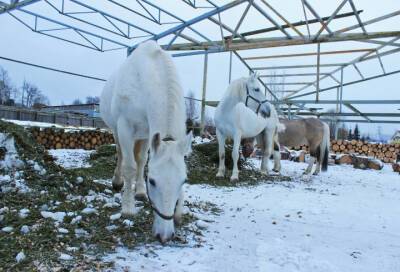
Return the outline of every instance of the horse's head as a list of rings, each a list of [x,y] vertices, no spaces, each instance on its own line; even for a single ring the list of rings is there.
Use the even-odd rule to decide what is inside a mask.
[[[147,186],[147,194],[154,213],[153,234],[161,243],[165,243],[174,237],[174,219],[179,198],[182,192],[182,187],[185,182],[187,177],[184,156],[190,152],[192,137],[191,131],[183,140],[178,141],[170,137],[161,139],[159,132],[152,137],[151,145]]]
[[[246,106],[254,110],[257,114],[259,113],[265,118],[270,116],[271,110],[268,102],[266,97],[261,90],[260,84],[258,80],[258,76],[256,73],[252,73],[250,77],[245,80],[242,92],[242,97]]]

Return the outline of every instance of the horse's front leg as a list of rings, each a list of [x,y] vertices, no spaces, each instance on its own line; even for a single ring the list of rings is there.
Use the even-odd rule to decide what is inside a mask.
[[[183,205],[184,199],[184,192],[182,187],[181,191],[176,207],[176,209],[174,215],[174,222],[176,225],[180,225],[182,222]]]
[[[136,181],[135,190],[135,199],[140,201],[144,201],[147,200],[145,184],[144,179],[144,171],[145,165],[147,161],[148,155],[148,141],[147,139],[145,140],[140,140],[136,141],[134,149],[135,160],[137,165]]]
[[[232,154],[233,165],[232,174],[230,180],[233,182],[238,181],[239,179],[238,160],[239,158],[239,150],[241,138],[241,136],[240,134],[236,134],[233,138],[234,144],[233,143]]]
[[[122,156],[121,169],[123,182],[122,203],[122,214],[125,216],[133,216],[136,212],[134,193],[134,187],[135,168],[135,164],[133,152],[134,146],[134,142],[132,130],[127,123],[122,120],[118,122],[118,137],[120,145]]]
[[[218,144],[219,152],[219,166],[218,171],[216,175],[216,177],[224,177],[225,175],[225,136],[217,129],[216,133],[217,135]]]

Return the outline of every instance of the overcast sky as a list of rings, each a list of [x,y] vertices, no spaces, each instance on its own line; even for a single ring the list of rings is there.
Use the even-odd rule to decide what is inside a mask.
[[[0,56],[7,57],[102,78],[107,78],[126,58],[126,49],[102,53],[32,32],[22,24],[6,13],[0,16]],[[104,82],[75,77],[0,60],[0,65],[8,71],[15,85],[20,86],[25,79],[34,83],[49,97],[52,104],[69,103],[76,98],[84,99],[87,95],[100,95]],[[400,74],[398,74],[344,88],[344,99],[400,99]],[[207,100],[219,100],[228,84],[229,53],[209,55],[207,94]],[[201,98],[203,63],[203,56],[175,58],[184,91],[193,91],[196,97]],[[364,10],[360,16],[365,21],[400,9],[400,0],[355,0],[356,8]],[[127,13],[106,3],[105,0],[87,1],[88,2],[117,16],[146,27],[156,34],[173,25],[160,26]],[[285,1],[271,0],[270,4],[291,21],[305,20],[300,0],[289,0]],[[27,8],[27,9],[108,37],[114,36],[56,14],[43,1]],[[170,1],[157,1],[161,6],[186,20],[206,12],[207,9],[194,10],[182,2],[169,0]],[[316,45],[301,46],[244,51],[239,53],[244,56],[283,54],[316,51]],[[269,67],[299,64],[315,64],[315,57],[308,57],[255,61],[249,61],[253,67]],[[271,24],[254,9],[250,10],[239,31],[242,32],[271,26]],[[361,48],[373,48],[375,45],[359,42],[321,44],[321,51],[339,50]],[[383,31],[400,31],[400,16],[387,21],[366,27],[368,32]],[[329,16],[341,1],[327,1],[309,0],[312,6],[323,16]],[[247,5],[243,4],[222,14],[222,21],[234,28]],[[400,105],[356,105],[361,110],[367,112],[399,112]],[[214,40],[220,39],[220,29],[208,21],[194,27]],[[361,71],[366,77],[382,73],[377,59],[359,65]],[[337,63],[349,61],[361,55],[361,53],[338,56],[321,56],[321,63]],[[382,58],[387,72],[400,69],[400,53]],[[335,30],[358,23],[354,17],[336,20],[331,23],[330,28]],[[248,70],[234,57],[232,78],[237,78],[248,74]],[[353,67],[345,68],[345,82],[361,79]],[[378,124],[362,124],[360,130],[374,134],[377,130]],[[384,134],[392,134],[395,129],[400,129],[398,125],[380,125]],[[334,99],[336,95],[335,90],[321,94],[321,99]],[[329,79],[321,82],[321,88],[336,85],[335,81]],[[140,40],[117,39],[122,42],[133,45]],[[283,35],[279,32],[274,32],[262,37],[279,37]],[[132,1],[118,1],[137,9]],[[72,11],[81,11],[70,2],[68,8]],[[351,11],[350,5],[346,4],[340,13]],[[200,39],[194,33],[186,29],[184,33]],[[293,73],[293,70],[278,70],[277,73]],[[328,72],[335,68],[321,68],[321,72]],[[38,22],[42,28],[51,27],[43,22]],[[317,30],[320,25],[312,25],[311,32]],[[304,69],[295,72],[315,72],[314,70]],[[49,0],[57,6],[62,0]],[[159,41],[162,45],[169,42],[170,38]],[[307,34],[307,29],[301,26],[300,31]],[[299,81],[311,81],[315,78],[306,78]],[[213,1],[221,5],[228,1]],[[308,11],[307,18],[314,18]],[[97,22],[98,18],[86,17]],[[292,30],[288,30],[289,34],[296,35]],[[164,15],[164,20],[173,20]],[[186,42],[178,38],[176,42]],[[303,99],[311,99],[315,96],[310,96]],[[287,82],[300,80],[288,79]],[[261,6],[261,1],[255,0]],[[310,87],[307,91],[315,90]],[[388,50],[396,47],[387,47]],[[359,29],[352,32],[360,32]],[[335,77],[340,78],[338,73]]]

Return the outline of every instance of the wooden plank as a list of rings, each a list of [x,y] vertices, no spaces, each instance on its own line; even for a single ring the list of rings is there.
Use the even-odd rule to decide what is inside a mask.
[[[184,43],[171,45],[170,50],[175,51],[184,50],[182,51],[201,50],[216,50],[215,43],[221,48],[218,48],[221,52],[263,48],[282,47],[289,46],[323,43],[347,41],[367,40],[372,39],[395,37],[400,37],[400,31],[387,31],[385,32],[372,32],[368,34],[360,33],[350,33],[338,35],[321,35],[317,40],[309,39],[304,39],[298,36],[288,39],[283,37],[265,38],[260,38],[250,39],[246,42],[239,40],[233,40],[225,44],[221,41],[203,42],[198,45],[190,43]]]

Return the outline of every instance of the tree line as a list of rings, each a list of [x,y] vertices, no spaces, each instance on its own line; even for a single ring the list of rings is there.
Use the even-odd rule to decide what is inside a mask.
[[[50,102],[47,96],[43,94],[42,90],[34,84],[24,79],[22,86],[18,87],[12,81],[8,71],[0,66],[0,105],[16,106],[20,106],[22,107],[31,108],[35,105],[49,105]]]

